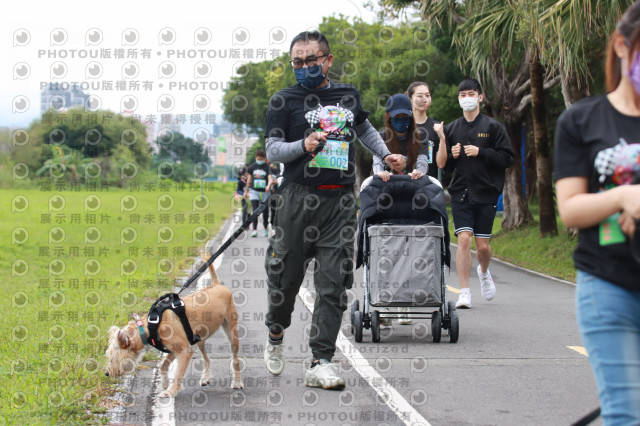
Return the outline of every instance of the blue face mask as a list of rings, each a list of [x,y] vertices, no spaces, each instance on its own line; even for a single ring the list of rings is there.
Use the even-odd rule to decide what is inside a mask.
[[[256,160],[256,164],[258,165],[262,165],[266,163],[265,162],[264,160]]]
[[[322,65],[319,64],[311,67],[302,68],[298,69],[294,69],[295,76],[297,81],[306,88],[311,89],[315,89],[323,82],[326,77],[322,72]]]
[[[390,121],[391,125],[395,131],[399,133],[403,133],[407,131],[409,127],[411,122],[411,118],[409,117],[406,117],[402,118],[391,118]]]

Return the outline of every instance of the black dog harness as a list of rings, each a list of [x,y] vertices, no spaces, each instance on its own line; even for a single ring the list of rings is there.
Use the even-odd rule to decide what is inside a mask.
[[[182,299],[175,293],[169,293],[160,297],[151,307],[148,316],[148,326],[149,336],[148,343],[152,346],[161,351],[167,353],[171,352],[164,347],[158,334],[158,328],[163,314],[166,309],[170,309],[179,317],[189,341],[191,345],[195,344],[201,340],[200,336],[193,333],[186,314],[185,305]]]

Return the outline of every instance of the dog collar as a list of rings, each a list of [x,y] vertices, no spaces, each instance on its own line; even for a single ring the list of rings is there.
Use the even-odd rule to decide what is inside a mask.
[[[133,317],[138,327],[141,339],[143,344],[146,345],[148,344],[147,337],[147,336],[144,330],[142,321],[140,319],[137,313],[133,313]]]

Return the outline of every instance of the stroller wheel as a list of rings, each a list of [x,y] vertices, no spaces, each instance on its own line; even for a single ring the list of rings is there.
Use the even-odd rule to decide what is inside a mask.
[[[352,329],[352,334],[356,333],[355,332],[355,314],[359,309],[359,300],[355,299],[352,304],[351,307],[350,318]]]
[[[449,319],[449,331],[450,343],[455,343],[458,341],[459,333],[459,318],[454,304],[451,300],[449,303],[448,301]]]
[[[432,313],[431,322],[431,326],[432,332],[433,342],[437,343],[440,342],[441,338],[442,316],[442,314],[439,310]]]
[[[363,330],[363,312],[361,311],[356,311],[354,315],[354,337],[355,341],[359,343],[362,342]]]
[[[378,310],[374,310],[371,314],[371,324],[372,342],[377,343],[380,341],[380,313]]]

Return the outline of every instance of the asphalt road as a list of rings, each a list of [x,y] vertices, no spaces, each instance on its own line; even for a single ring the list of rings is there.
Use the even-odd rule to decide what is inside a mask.
[[[306,305],[313,306],[313,276],[308,273],[296,305],[291,327],[285,332],[286,366],[282,376],[274,377],[266,371],[262,358],[267,332],[264,322],[266,307],[266,282],[263,264],[267,243],[266,237],[250,238],[247,232],[226,251],[217,271],[222,283],[233,290],[240,319],[241,355],[245,390],[230,390],[230,348],[221,330],[206,342],[212,362],[212,384],[203,388],[197,383],[203,363],[196,353],[185,379],[185,387],[174,400],[159,400],[153,396],[158,393],[156,364],[148,362],[128,383],[125,408],[112,413],[114,423],[168,425],[176,424],[267,425],[391,425],[418,424],[447,425],[568,425],[598,406],[595,385],[586,356],[580,352],[581,343],[575,320],[574,286],[494,261],[490,266],[498,294],[491,303],[481,298],[479,280],[472,271],[472,310],[459,310],[460,334],[458,343],[451,344],[445,330],[440,343],[432,342],[429,320],[414,320],[412,325],[397,325],[381,328],[381,343],[372,343],[370,330],[364,330],[363,343],[355,343],[349,327],[349,310],[345,313],[338,351],[334,359],[348,384],[344,391],[330,391],[304,387],[304,373],[310,359],[308,338],[311,315]],[[458,280],[454,263],[447,279],[449,300],[457,300]],[[357,297],[362,307],[363,277],[359,268],[351,297]]]

